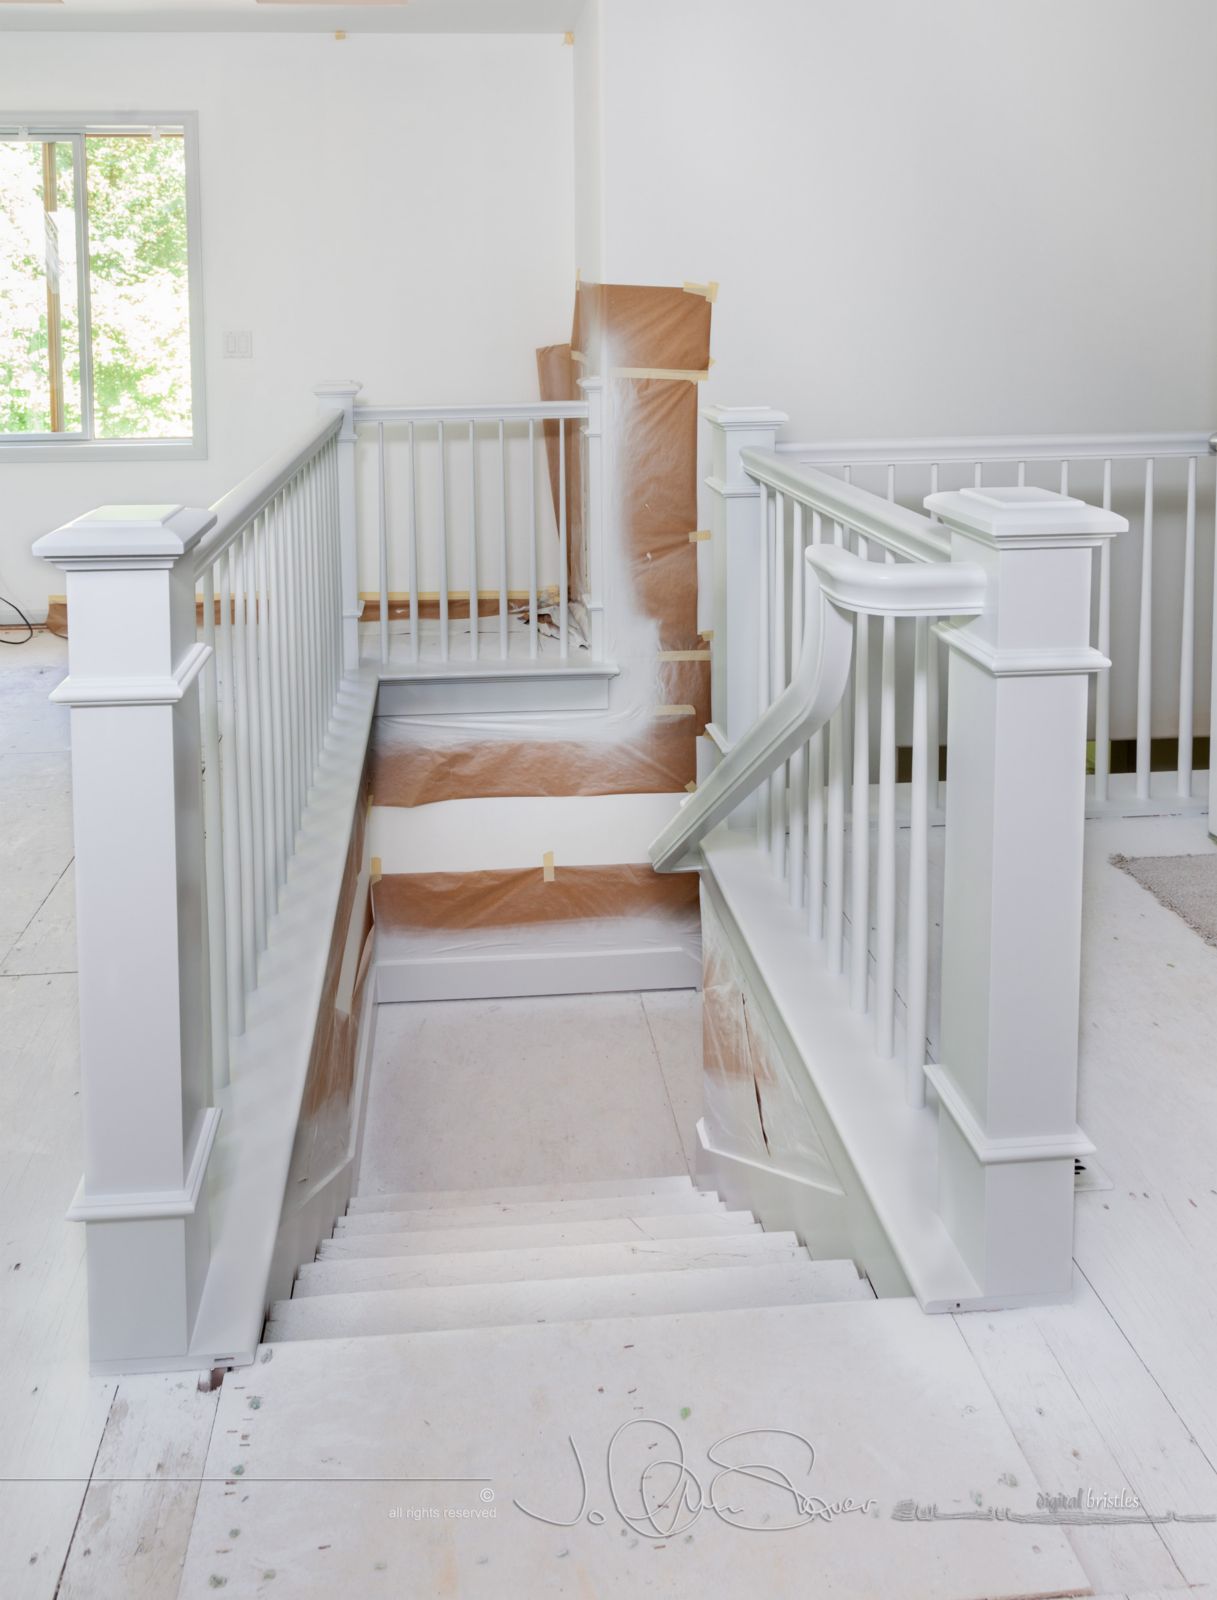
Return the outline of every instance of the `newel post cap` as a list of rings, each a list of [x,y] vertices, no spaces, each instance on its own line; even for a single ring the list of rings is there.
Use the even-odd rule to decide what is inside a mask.
[[[39,538],[33,545],[34,555],[58,565],[79,569],[145,561],[158,566],[170,565],[190,551],[217,520],[212,510],[186,508],[179,505],[111,505],[99,507]]]
[[[321,400],[332,400],[345,403],[353,400],[363,387],[361,382],[350,379],[337,379],[323,381],[314,387],[314,395]]]
[[[714,426],[727,430],[775,429],[784,425],[789,421],[789,415],[766,406],[734,406],[710,405],[701,410],[701,417]]]
[[[1127,519],[1076,498],[1032,486],[1011,487],[973,487],[931,494],[924,499],[924,506],[951,529],[991,545],[1033,548],[1046,545],[1095,544],[1128,529]]]

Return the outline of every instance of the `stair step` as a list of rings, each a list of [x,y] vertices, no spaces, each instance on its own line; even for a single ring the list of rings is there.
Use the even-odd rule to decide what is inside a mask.
[[[386,1256],[429,1255],[461,1251],[483,1252],[571,1245],[588,1245],[644,1239],[715,1238],[759,1235],[762,1230],[750,1211],[716,1212],[595,1219],[578,1222],[557,1221],[533,1224],[434,1230],[417,1229],[409,1233],[343,1233],[321,1243],[317,1260],[362,1259]]]
[[[272,1307],[265,1337],[269,1341],[453,1330],[523,1324],[812,1304],[839,1298],[840,1264],[806,1261],[779,1265],[702,1269],[514,1283],[329,1295],[278,1302]]]
[[[481,1204],[555,1202],[680,1193],[686,1195],[695,1191],[689,1175],[667,1177],[633,1178],[563,1182],[513,1187],[355,1195],[348,1204],[350,1214],[396,1210],[448,1209]]]
[[[340,1218],[337,1225],[339,1233],[404,1231],[534,1223],[556,1221],[575,1221],[652,1215],[705,1214],[726,1209],[716,1195],[692,1191],[688,1195],[675,1194],[564,1201],[486,1204],[412,1211],[376,1211]]]
[[[293,1299],[336,1293],[396,1290],[476,1284],[610,1276],[628,1273],[780,1264],[809,1259],[793,1233],[756,1233],[720,1238],[664,1239],[541,1248],[458,1252],[358,1260],[325,1260],[302,1266],[293,1289]]]

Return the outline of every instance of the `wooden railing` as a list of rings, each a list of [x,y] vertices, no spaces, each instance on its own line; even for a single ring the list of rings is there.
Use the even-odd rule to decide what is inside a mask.
[[[802,1018],[804,1057],[823,1105],[848,1108],[835,1131],[887,1224],[908,1280],[927,1306],[994,1305],[1062,1295],[1069,1287],[1074,1157],[1090,1149],[1075,1120],[1088,680],[1108,666],[1090,643],[1092,558],[1127,522],[1117,514],[1029,485],[930,493],[924,514],[775,452],[778,412],[711,409],[714,603],[711,735],[720,759],[652,848],[661,871],[693,862],[700,841],[709,883],[739,891],[751,872],[781,886],[782,913],[768,892],[733,907],[739,936],[791,1038]],[[929,897],[931,823],[944,824],[940,961]],[[946,793],[939,782],[934,640],[946,646]],[[790,983],[792,911],[815,1004]],[[938,1124],[936,1170],[926,1170],[923,1118]],[[772,908],[750,928],[741,905]],[[873,1085],[875,1115],[867,1117],[861,1084]],[[741,853],[740,828],[757,842]],[[843,1028],[837,1012],[866,1024]],[[735,834],[712,831],[727,817]]]

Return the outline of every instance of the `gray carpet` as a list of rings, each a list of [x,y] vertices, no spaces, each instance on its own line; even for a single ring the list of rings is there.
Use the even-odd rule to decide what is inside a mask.
[[[1217,947],[1217,851],[1209,854],[1145,857],[1111,856],[1112,863],[1127,873],[1152,894],[1165,907],[1177,915],[1211,946]]]

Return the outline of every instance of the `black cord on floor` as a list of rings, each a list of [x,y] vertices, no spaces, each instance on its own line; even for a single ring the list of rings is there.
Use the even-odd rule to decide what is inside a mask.
[[[9,608],[17,614],[27,631],[25,639],[11,640],[0,638],[0,644],[15,646],[24,645],[32,640],[34,633],[34,627],[24,613],[16,603],[0,595],[0,604]]]

